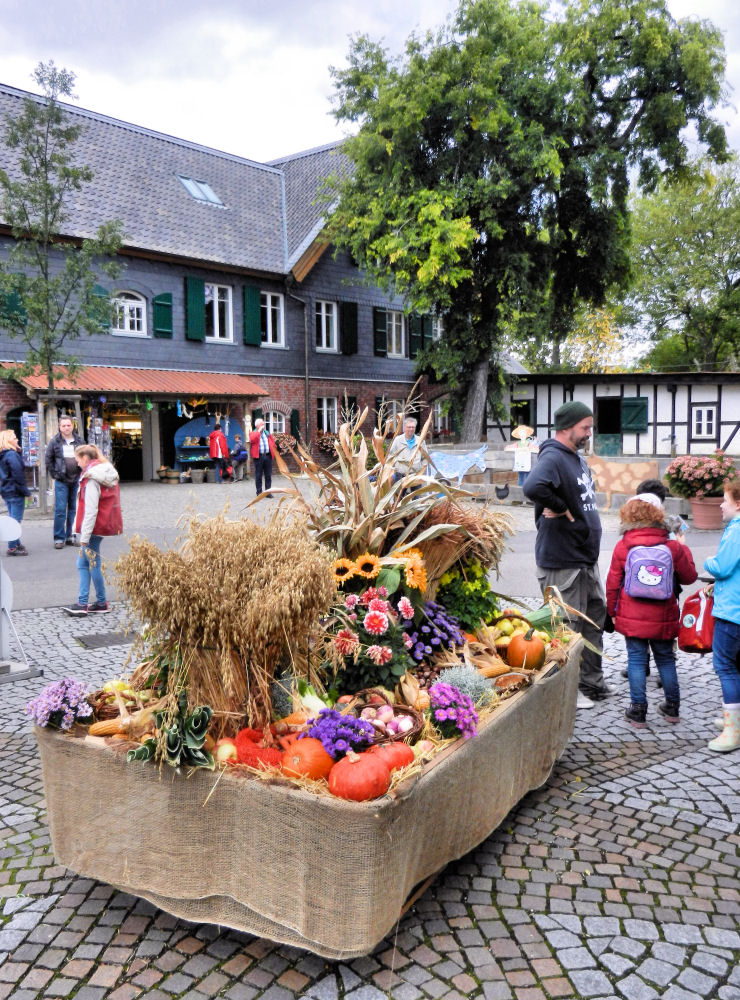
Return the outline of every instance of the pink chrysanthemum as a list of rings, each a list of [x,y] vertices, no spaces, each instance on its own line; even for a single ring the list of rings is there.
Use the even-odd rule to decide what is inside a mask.
[[[379,596],[378,590],[373,587],[368,587],[359,598],[359,603],[366,607],[370,604],[370,602]]]
[[[383,612],[374,610],[368,612],[364,619],[363,626],[367,632],[373,635],[382,635],[387,632],[389,625],[389,620],[387,614]]]
[[[355,594],[351,594],[346,596],[344,603],[347,610],[351,610],[355,608],[359,601],[359,596]]]
[[[386,613],[390,610],[387,602],[379,598],[375,598],[369,602],[368,609],[371,611],[380,611]]]
[[[335,646],[339,653],[343,655],[349,655],[353,653],[359,642],[358,635],[349,629],[342,629],[337,634],[334,639]]]
[[[404,632],[403,635],[403,641],[406,649],[410,649],[413,645],[413,641],[408,633]]]
[[[386,646],[373,645],[367,648],[367,654],[374,663],[379,666],[389,662],[392,658],[392,649]]]
[[[402,596],[397,605],[401,617],[405,620],[411,620],[414,616],[414,609],[412,604],[406,596]]]
[[[381,586],[377,589],[378,595],[382,598],[387,598],[388,594],[388,590],[385,586]]]

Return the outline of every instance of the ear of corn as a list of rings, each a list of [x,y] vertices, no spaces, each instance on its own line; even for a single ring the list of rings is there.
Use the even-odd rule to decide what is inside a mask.
[[[95,722],[89,727],[89,734],[93,736],[111,736],[126,732],[121,725],[121,719],[117,717],[112,719]]]

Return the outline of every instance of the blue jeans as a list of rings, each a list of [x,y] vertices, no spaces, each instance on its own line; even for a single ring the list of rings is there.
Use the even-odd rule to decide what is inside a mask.
[[[63,542],[70,538],[73,532],[78,484],[77,481],[69,483],[56,480],[54,488],[54,515],[53,534],[54,540]]]
[[[101,567],[100,548],[103,536],[92,535],[87,544],[80,547],[77,563],[79,578],[79,586],[78,603],[86,606],[89,602],[90,584],[92,579],[97,603],[106,603],[105,583]]]
[[[4,497],[9,516],[21,524],[25,508],[25,497]],[[21,541],[19,539],[8,542],[8,551],[15,549],[21,546]]]
[[[528,472],[524,471],[518,471],[518,486],[523,486],[529,474]]]
[[[715,620],[712,646],[713,666],[721,685],[723,701],[724,705],[740,704],[740,624],[717,618]]]
[[[647,704],[646,685],[646,674],[649,658],[649,650],[651,648],[662,684],[666,702],[680,703],[680,692],[677,675],[673,640],[646,639],[634,637],[626,637],[628,679],[630,690],[630,701],[635,704]]]

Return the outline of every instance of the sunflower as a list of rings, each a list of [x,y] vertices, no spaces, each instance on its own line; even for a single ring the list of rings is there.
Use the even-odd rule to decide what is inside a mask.
[[[426,590],[427,584],[427,573],[421,558],[413,558],[406,561],[404,572],[405,579],[407,586],[422,591]]]
[[[423,553],[419,548],[415,547],[402,551],[397,550],[392,553],[393,557],[402,560],[415,560],[413,559],[423,560]]]
[[[356,571],[356,567],[354,562],[346,558],[338,558],[333,562],[331,567],[335,582],[339,586],[354,576]]]
[[[355,572],[359,575],[368,579],[376,577],[380,571],[381,567],[380,559],[375,555],[369,553],[365,553],[357,558],[354,564]]]

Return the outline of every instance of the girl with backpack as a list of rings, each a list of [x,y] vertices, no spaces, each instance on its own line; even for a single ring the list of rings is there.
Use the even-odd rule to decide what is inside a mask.
[[[77,563],[79,578],[78,603],[62,609],[72,616],[83,616],[89,613],[106,613],[110,610],[106,597],[105,582],[101,568],[100,547],[104,536],[122,533],[122,524],[118,473],[113,466],[94,445],[86,444],[75,448],[75,460],[82,471],[80,476],[75,531],[79,535],[80,547]],[[88,604],[91,581],[94,587],[96,599],[94,604]]]
[[[680,693],[676,669],[674,642],[679,630],[679,610],[676,584],[687,585],[697,580],[697,571],[690,551],[684,543],[670,538],[660,499],[653,494],[643,493],[630,498],[619,511],[622,537],[615,547],[606,583],[607,612],[614,620],[615,630],[626,637],[630,702],[624,716],[634,728],[645,728],[647,711],[646,670],[651,649],[662,682],[665,700],[657,709],[667,722],[679,722]]]

